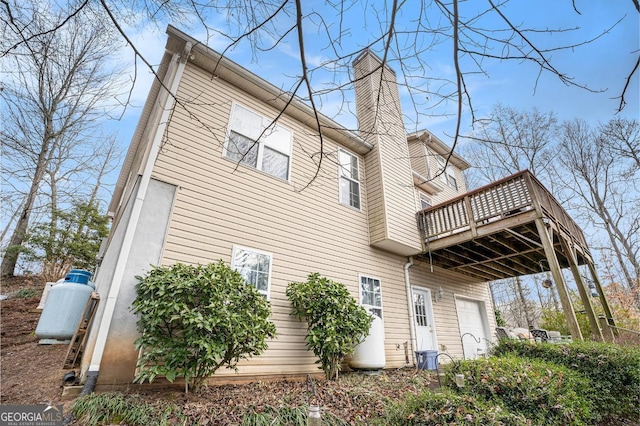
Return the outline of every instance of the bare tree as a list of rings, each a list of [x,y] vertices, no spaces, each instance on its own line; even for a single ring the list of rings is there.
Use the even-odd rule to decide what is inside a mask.
[[[622,19],[634,19],[634,16],[623,16],[600,29],[594,29],[590,22],[582,28],[579,24],[580,11],[576,2],[551,4],[559,10],[547,12],[575,17],[576,25],[556,28],[546,25],[528,25],[526,17],[516,16],[508,0],[479,2],[443,1],[370,0],[365,2],[350,0],[303,2],[299,0],[226,0],[211,2],[144,0],[129,2],[118,0],[102,0],[96,2],[69,0],[56,3],[70,17],[87,8],[100,7],[134,53],[136,60],[155,74],[154,66],[131,40],[127,28],[155,22],[168,22],[185,25],[204,35],[204,42],[226,45],[222,50],[223,56],[236,48],[250,48],[256,61],[273,50],[280,50],[298,58],[298,69],[291,72],[289,82],[282,86],[283,96],[298,96],[307,101],[317,115],[320,107],[329,103],[340,106],[332,113],[343,113],[352,108],[350,91],[344,91],[355,83],[350,67],[353,60],[364,48],[372,48],[383,58],[383,64],[395,69],[408,99],[403,107],[408,129],[412,131],[423,125],[425,119],[437,115],[455,115],[458,120],[451,144],[455,149],[462,124],[463,111],[475,122],[474,105],[469,85],[490,74],[493,65],[508,62],[528,64],[541,74],[548,73],[564,84],[594,91],[604,90],[576,79],[567,71],[558,67],[552,57],[562,50],[572,51],[608,34]],[[434,72],[432,54],[434,50],[449,51],[451,74]],[[24,6],[17,0],[2,0],[9,24],[15,26],[15,17]],[[185,109],[192,119],[199,120],[197,107],[177,99],[177,108]],[[8,43],[0,54],[7,54],[34,37],[33,33],[14,43]],[[577,42],[558,46],[557,37],[567,33]],[[39,32],[54,32],[64,27],[64,22],[57,22]],[[625,103],[627,85],[619,90],[621,109]],[[637,13],[637,0],[632,0],[628,5],[630,15]],[[634,66],[628,73],[627,83],[638,71]],[[317,136],[322,140],[320,121],[316,119]],[[321,152],[318,158],[318,170],[326,153]],[[532,84],[535,89],[537,78]]]
[[[64,46],[66,54],[71,40],[52,44],[44,42],[64,36],[77,22],[92,23],[103,24],[101,35],[108,35],[111,28],[128,44],[137,62],[155,75],[157,69],[131,40],[127,29],[151,23],[168,21],[188,26],[204,36],[204,43],[224,40],[223,56],[237,47],[250,47],[256,60],[278,48],[297,58],[299,67],[291,73],[289,82],[282,85],[282,97],[292,99],[295,95],[306,101],[316,114],[315,131],[322,148],[323,132],[318,111],[328,103],[340,105],[334,113],[351,110],[351,88],[355,84],[350,65],[364,48],[372,48],[382,59],[382,66],[389,66],[396,71],[407,101],[403,106],[408,130],[417,129],[430,116],[448,114],[457,117],[456,131],[450,144],[455,148],[462,124],[463,111],[475,122],[474,103],[468,86],[477,78],[490,75],[491,66],[509,61],[532,66],[540,73],[552,75],[564,84],[594,91],[604,89],[573,78],[568,71],[557,67],[552,57],[562,50],[572,51],[608,34],[621,20],[635,18],[622,16],[618,22],[608,22],[604,29],[593,29],[591,25],[560,28],[530,25],[513,15],[508,0],[499,2],[421,1],[392,0],[305,2],[298,0],[226,0],[211,2],[144,0],[129,2],[118,0],[72,0],[56,2],[55,10],[60,11],[59,19],[45,22],[34,4],[20,0],[0,0],[4,39],[0,56],[18,58],[23,61],[16,70],[24,69],[26,63],[44,50],[50,58],[60,54],[55,47]],[[36,206],[34,201],[49,167],[40,167],[53,154],[49,144],[57,140],[60,130],[51,128],[55,121],[40,129],[41,139],[29,141],[28,149],[43,154],[35,159],[36,169],[23,168],[30,184],[11,244],[17,246]],[[452,74],[434,73],[431,52],[436,49],[449,51]],[[176,98],[176,107],[206,128],[198,113],[200,106]],[[573,14],[577,22],[581,14],[575,3],[558,3],[559,13]],[[310,153],[317,159],[317,172],[308,179],[312,182],[318,175],[327,152]],[[574,42],[558,46],[557,35],[575,33]],[[620,109],[625,103],[626,85],[620,92]],[[1,274],[6,274],[11,268],[5,257]],[[628,6],[635,15],[638,2],[632,0]],[[636,74],[637,68],[629,70],[627,82]],[[3,96],[9,98],[11,90],[7,87]],[[26,130],[34,127],[32,123],[24,122]],[[310,49],[310,38],[319,49]],[[59,175],[49,174],[52,183]],[[88,34],[78,33],[76,40]],[[355,32],[365,37],[351,37]],[[101,81],[101,76],[87,81]],[[51,109],[41,108],[46,113],[51,114]],[[56,103],[42,107],[60,106]]]
[[[632,179],[636,173],[640,173],[640,121],[620,118],[615,118],[599,128],[603,138],[597,139],[603,143],[603,148],[609,151],[610,155],[616,158],[620,161],[628,164],[628,169],[623,170],[623,175]]]
[[[614,155],[616,151],[610,149],[606,133],[601,129],[611,129],[612,123],[598,129],[593,129],[584,121],[577,119],[570,122],[564,123],[558,160],[559,164],[557,179],[563,183],[567,193],[566,198],[573,201],[573,207],[584,214],[585,218],[595,227],[605,231],[615,256],[624,275],[628,288],[633,289],[640,274],[640,217],[637,213],[640,209],[640,199],[636,190],[640,175],[626,176],[627,172],[622,165],[620,154]]]
[[[490,287],[494,300],[497,309],[502,313],[505,320],[508,324],[514,327],[528,328],[536,325],[540,315],[540,310],[531,299],[531,287],[525,286],[520,277],[510,278],[492,281]]]
[[[462,154],[467,158],[472,158],[474,163],[474,173],[480,175],[481,179],[486,183],[494,181],[519,171],[527,169],[542,180],[548,181],[549,169],[555,150],[555,144],[557,132],[557,120],[554,113],[550,112],[546,113],[533,109],[529,111],[521,111],[501,105],[496,105],[493,109],[490,117],[479,125],[476,132],[468,137],[472,143],[468,144]]]
[[[2,20],[5,24],[3,46],[8,46],[5,66],[6,76],[1,94],[4,113],[1,133],[4,153],[3,172],[10,176],[14,191],[23,196],[19,210],[15,210],[17,221],[10,238],[1,266],[1,276],[13,275],[20,248],[33,215],[47,206],[53,212],[59,209],[61,181],[72,182],[75,178],[86,185],[86,173],[104,158],[96,155],[93,151],[99,144],[94,137],[97,127],[117,92],[118,67],[109,67],[109,59],[114,47],[114,37],[111,29],[100,24],[102,19],[87,8],[71,16],[38,2],[23,2],[18,10],[5,3],[9,16]],[[51,202],[46,204],[40,196],[47,192]],[[51,187],[48,193],[44,188],[46,182]],[[77,179],[81,174],[85,179]]]

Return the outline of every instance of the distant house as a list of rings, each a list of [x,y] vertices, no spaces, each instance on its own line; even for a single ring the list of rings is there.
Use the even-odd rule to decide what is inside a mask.
[[[165,54],[139,122],[120,175],[110,208],[113,226],[95,282],[102,299],[83,355],[82,372],[99,372],[98,385],[106,387],[132,383],[138,354],[133,345],[138,335],[135,316],[129,310],[135,295],[136,275],[142,275],[153,265],[208,263],[220,259],[239,269],[256,271],[246,277],[270,301],[278,335],[263,355],[241,363],[238,372],[218,370],[215,377],[230,378],[283,377],[317,372],[314,355],[305,348],[305,325],[291,317],[285,290],[288,283],[305,280],[312,271],[345,284],[360,304],[383,319],[386,368],[414,365],[414,350],[439,350],[458,358],[475,356],[486,351],[496,325],[487,280],[538,271],[538,259],[545,256],[538,238],[523,227],[538,217],[539,204],[532,205],[543,189],[527,171],[498,184],[498,198],[490,199],[492,187],[483,189],[484,198],[470,201],[461,172],[470,166],[428,131],[407,135],[403,122],[395,74],[368,50],[353,62],[359,129],[352,131],[321,115],[323,162],[315,180],[321,144],[312,108],[297,98],[286,107],[287,93],[170,26]],[[567,230],[578,244],[577,261],[582,262],[589,257],[578,227]],[[466,219],[479,206],[484,213],[470,222]],[[555,211],[565,225],[572,220]]]

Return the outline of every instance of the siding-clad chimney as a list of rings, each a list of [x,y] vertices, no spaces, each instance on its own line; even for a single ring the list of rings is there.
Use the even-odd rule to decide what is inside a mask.
[[[406,132],[403,121],[395,73],[387,66],[383,67],[380,59],[367,49],[353,62],[355,81],[357,114],[358,118],[358,130],[361,137],[376,147],[365,156],[365,166],[370,239],[372,245],[403,255],[412,255],[421,251],[421,245],[415,217],[416,213],[413,184]]]

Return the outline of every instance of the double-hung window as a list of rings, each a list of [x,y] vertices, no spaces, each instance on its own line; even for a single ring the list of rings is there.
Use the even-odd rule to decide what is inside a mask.
[[[281,179],[289,180],[292,146],[292,132],[281,126],[238,104],[234,103],[232,107],[228,138],[225,144],[223,155],[232,160],[254,168]]]
[[[359,159],[354,155],[339,148],[338,153],[339,175],[339,191],[340,203],[360,210],[360,191],[359,168]]]
[[[454,171],[452,167],[448,165],[446,159],[443,157],[438,155],[437,158],[439,168],[437,173],[440,173],[440,177],[442,181],[453,189],[458,190],[458,186]]]
[[[231,267],[239,272],[248,283],[256,287],[260,293],[269,298],[270,283],[272,259],[272,254],[254,249],[234,245],[233,250]]]
[[[361,305],[367,309],[370,312],[382,318],[382,307],[381,284],[379,279],[361,275],[359,276],[360,282],[360,293]]]

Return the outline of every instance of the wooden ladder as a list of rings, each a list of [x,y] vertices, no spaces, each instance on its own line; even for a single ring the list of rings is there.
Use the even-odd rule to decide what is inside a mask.
[[[70,342],[63,368],[71,368],[75,367],[84,348],[87,335],[88,328],[91,323],[96,311],[100,298],[99,294],[94,291],[91,294],[87,302],[81,318]]]

